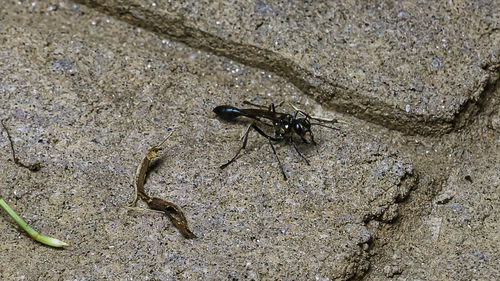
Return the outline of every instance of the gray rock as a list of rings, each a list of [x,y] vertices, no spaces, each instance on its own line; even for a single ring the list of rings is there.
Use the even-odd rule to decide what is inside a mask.
[[[406,197],[416,182],[411,160],[392,147],[380,144],[379,138],[345,124],[337,124],[339,131],[317,126],[313,128],[318,144],[298,146],[312,164],[306,165],[291,146],[284,143],[276,147],[289,179],[283,180],[274,156],[264,138],[252,133],[247,151],[233,164],[222,171],[218,166],[228,160],[240,145],[239,135],[247,124],[222,122],[211,111],[214,106],[225,103],[239,105],[246,99],[263,104],[281,101],[294,102],[310,112],[321,106],[303,97],[293,85],[274,75],[164,39],[147,30],[132,26],[85,7],[61,1],[57,6],[36,2],[18,4],[8,3],[0,13],[1,25],[0,105],[2,117],[10,117],[8,122],[19,157],[27,162],[40,161],[43,169],[33,174],[6,160],[11,157],[6,135],[0,139],[0,157],[4,162],[0,177],[6,184],[2,190],[3,197],[35,228],[44,233],[70,242],[73,246],[68,250],[57,251],[40,245],[21,234],[5,220],[0,226],[4,254],[0,258],[2,279],[106,279],[115,280],[148,278],[164,280],[177,279],[348,279],[362,276],[369,268],[369,250],[374,233],[365,226],[372,220],[391,221],[396,217],[398,202]],[[184,211],[198,239],[186,241],[164,216],[149,212],[131,211],[125,208],[133,195],[133,182],[136,168],[151,146],[160,143],[170,127],[175,132],[166,145],[166,154],[149,176],[146,188],[150,194],[178,204]],[[278,110],[293,110],[287,104]]]
[[[395,1],[360,2],[296,1],[279,2],[267,1],[171,1],[154,2],[142,0],[117,0],[111,1],[78,0],[109,14],[195,47],[209,50],[247,64],[260,67],[284,77],[302,91],[333,108],[388,127],[412,133],[443,133],[467,124],[468,116],[475,115],[498,78],[500,36],[497,17],[498,1],[464,2],[446,2],[424,1],[417,4]]]

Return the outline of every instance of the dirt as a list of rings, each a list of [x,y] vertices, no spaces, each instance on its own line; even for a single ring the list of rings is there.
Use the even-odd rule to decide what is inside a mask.
[[[433,103],[432,107],[444,106],[446,121],[432,126],[434,118],[391,106],[404,106],[405,98],[396,96],[366,104],[369,98],[351,99],[370,110],[365,114],[344,109],[336,111],[313,91],[297,85],[294,76],[276,75],[284,70],[270,71],[272,63],[263,69],[219,55],[233,49],[222,34],[216,43],[228,49],[215,51],[189,42],[178,42],[165,31],[136,25],[125,14],[108,14],[70,1],[21,3],[8,2],[0,13],[0,116],[9,128],[18,157],[25,163],[41,162],[41,170],[33,173],[14,164],[5,132],[0,135],[1,195],[28,223],[41,232],[71,242],[71,248],[58,250],[40,245],[12,226],[9,216],[1,214],[0,276],[2,280],[185,280],[263,280],[490,280],[500,276],[498,227],[500,156],[500,91],[494,51],[482,70],[474,59],[471,67],[486,76],[472,77],[466,91],[456,94],[446,81],[438,92],[453,100],[449,103]],[[318,145],[300,144],[298,148],[310,162],[309,166],[288,143],[277,143],[275,156],[267,140],[254,132],[249,136],[249,146],[237,160],[222,171],[219,166],[230,159],[241,144],[240,137],[250,123],[243,119],[233,123],[219,119],[211,110],[221,103],[241,107],[244,100],[263,105],[280,104],[278,112],[293,112],[292,104],[314,115],[341,120],[333,129],[315,125],[311,128]],[[165,144],[166,150],[149,175],[145,187],[149,195],[165,199],[181,207],[197,239],[185,240],[164,215],[125,208],[133,198],[135,170],[151,147],[160,143],[171,130],[173,134]],[[460,77],[466,77],[462,62],[444,65],[447,74],[460,71]],[[480,50],[491,50],[495,31]],[[277,156],[289,180],[283,179]],[[269,47],[267,51],[282,55],[280,51]],[[141,12],[148,8],[131,5]],[[321,88],[329,89],[327,78]],[[450,11],[456,15],[471,11]]]

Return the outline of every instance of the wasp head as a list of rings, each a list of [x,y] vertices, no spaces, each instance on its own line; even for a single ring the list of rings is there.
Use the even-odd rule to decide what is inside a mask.
[[[309,134],[311,143],[315,144],[315,143],[311,129],[311,124],[308,118],[298,118],[294,120],[293,125],[293,130],[301,137],[304,142],[308,142],[307,141],[305,137],[307,133]]]

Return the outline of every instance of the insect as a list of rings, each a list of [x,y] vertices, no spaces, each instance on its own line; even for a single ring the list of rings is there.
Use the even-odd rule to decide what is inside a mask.
[[[244,135],[242,145],[231,160],[219,167],[223,169],[236,160],[242,149],[246,148],[249,133],[252,129],[258,132],[259,134],[267,139],[277,160],[285,181],[287,178],[279,158],[276,152],[273,142],[276,143],[287,141],[292,144],[294,148],[301,158],[309,165],[311,164],[299,150],[293,137],[295,134],[299,137],[303,143],[309,143],[316,145],[313,134],[311,130],[311,125],[317,125],[336,130],[339,128],[330,127],[320,123],[312,123],[311,120],[324,121],[334,123],[338,122],[336,119],[328,120],[322,118],[314,117],[294,107],[295,112],[292,114],[276,112],[275,105],[271,104],[268,108],[245,101],[244,104],[253,106],[259,108],[250,108],[242,109],[227,105],[216,106],[213,111],[217,116],[226,121],[232,121],[241,116],[255,120],[249,126]],[[259,124],[274,128],[273,136],[268,134],[257,125]],[[299,118],[299,114],[303,116]]]

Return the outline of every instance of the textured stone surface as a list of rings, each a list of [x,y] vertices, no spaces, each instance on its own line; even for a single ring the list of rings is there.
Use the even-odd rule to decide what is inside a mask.
[[[161,280],[184,279],[346,279],[362,276],[369,268],[368,250],[379,221],[389,222],[397,216],[397,202],[407,197],[415,182],[411,160],[386,143],[384,136],[373,135],[363,130],[364,125],[353,119],[353,125],[339,124],[339,131],[317,126],[313,128],[319,146],[299,146],[311,163],[308,167],[288,144],[277,145],[278,154],[289,177],[288,182],[283,180],[274,156],[265,139],[252,133],[248,150],[232,165],[222,171],[217,167],[229,159],[240,144],[239,137],[247,122],[232,123],[219,121],[211,111],[214,106],[224,103],[239,105],[246,99],[261,104],[284,101],[301,104],[308,111],[329,114],[286,81],[269,73],[175,43],[82,6],[63,1],[56,4],[9,3],[1,10],[0,53],[0,116],[7,120],[19,158],[26,162],[41,161],[42,170],[34,174],[13,164],[6,135],[0,135],[1,192],[6,201],[40,232],[70,241],[71,249],[57,250],[39,245],[12,227],[6,214],[1,216],[0,231],[2,249],[0,276],[3,280],[101,279],[120,280],[156,279]],[[167,153],[150,175],[146,188],[152,195],[164,198],[182,207],[198,240],[186,240],[172,227],[168,219],[155,213],[133,211],[123,208],[132,198],[132,184],[136,167],[149,148],[163,140],[168,128],[173,128],[175,134],[166,142]],[[291,110],[286,104],[282,110]]]
[[[181,1],[113,0],[109,1],[79,0],[84,3],[130,22],[169,36],[198,48],[204,48],[252,65],[277,73],[317,100],[336,109],[391,128],[413,133],[442,133],[467,123],[468,116],[477,112],[490,87],[498,78],[498,65],[500,61],[499,2],[494,0],[470,2],[466,1],[421,1],[417,3],[394,1],[373,1],[369,2],[339,1]]]
[[[38,231],[72,242],[72,248],[58,251],[38,244],[12,226],[12,220],[0,210],[0,280],[82,280],[86,279],[135,280],[233,279],[328,280],[363,279],[370,280],[457,280],[490,279],[499,275],[498,211],[500,142],[500,89],[498,83],[498,1],[418,3],[383,1],[362,5],[346,2],[329,7],[323,4],[247,2],[230,5],[225,2],[148,2],[130,1],[103,1],[97,8],[107,14],[70,2],[6,2],[0,11],[0,116],[9,127],[20,159],[27,163],[42,162],[42,170],[34,174],[13,164],[5,131],[0,133],[0,195]],[[265,139],[252,132],[246,152],[224,171],[217,167],[232,157],[249,122],[224,122],[217,119],[211,108],[222,103],[240,106],[245,99],[260,104],[289,102],[317,115],[344,120],[338,131],[318,126],[313,127],[318,146],[299,146],[312,165],[307,166],[290,145],[282,144],[275,146],[290,180],[283,181],[276,159]],[[198,239],[189,241],[182,238],[165,216],[123,208],[132,198],[135,169],[149,148],[162,140],[170,127],[175,133],[167,142],[165,156],[155,166],[146,184],[147,192],[180,205]],[[439,133],[455,128],[450,134],[427,136],[401,133]],[[287,103],[277,110],[292,110]]]
[[[488,125],[499,116],[500,89],[498,87],[481,116],[474,121],[473,126],[462,132],[448,135],[439,139],[425,139],[415,146],[414,155],[426,155],[421,158],[413,157],[415,170],[419,171],[419,186],[411,196],[415,200],[410,200],[404,207],[400,207],[400,221],[391,227],[379,232],[380,237],[374,237],[373,254],[371,271],[365,277],[369,280],[379,280],[388,277],[398,280],[418,279],[423,280],[484,280],[497,279],[500,274],[499,256],[498,251],[500,247],[499,211],[500,177],[500,133]]]

